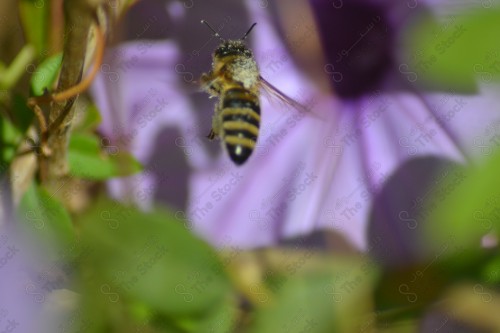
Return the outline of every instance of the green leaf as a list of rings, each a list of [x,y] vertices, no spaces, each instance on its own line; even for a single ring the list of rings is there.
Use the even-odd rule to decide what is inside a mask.
[[[0,154],[0,164],[5,166],[11,162],[15,155],[18,147],[28,127],[31,123],[33,118],[33,113],[26,105],[26,100],[19,95],[15,94],[13,98],[13,110],[12,119],[8,119],[7,117],[0,117],[0,139],[2,143]]]
[[[42,0],[22,0],[19,2],[20,10],[20,15],[26,38],[28,43],[34,45],[38,54],[45,54],[48,48],[48,35],[50,11],[50,2]]]
[[[58,251],[59,254],[61,250],[67,248],[74,243],[74,232],[70,216],[65,208],[59,201],[55,199],[53,194],[49,193],[43,188],[33,183],[28,189],[22,198],[17,213],[18,218],[28,235],[32,237],[36,243],[40,243],[48,251]],[[56,259],[56,253],[54,252],[51,259]]]
[[[97,155],[101,153],[99,142],[98,138],[95,135],[89,134],[74,133],[71,137],[69,144],[69,151],[75,151],[80,153],[85,154]]]
[[[57,77],[62,61],[62,53],[53,56],[46,59],[38,66],[36,70],[33,74],[31,78],[31,85],[32,91],[35,96],[39,96],[43,95],[45,89],[50,89],[52,85],[55,81]]]
[[[79,120],[78,118],[73,129],[74,132],[91,132],[95,130],[101,122],[101,116],[97,108],[94,104],[89,104],[79,115]]]
[[[313,270],[299,270],[293,275],[288,275],[285,282],[281,284],[276,293],[271,293],[262,286],[256,285],[252,290],[257,296],[255,319],[248,332],[356,332],[364,330],[370,331],[369,327],[374,325],[374,321],[369,319],[371,311],[370,297],[374,274],[371,269],[366,269],[360,261],[353,259],[346,262],[339,258],[334,261],[326,261],[319,267]],[[310,256],[305,256],[301,262],[309,260]]]
[[[121,301],[141,303],[155,313],[178,321],[186,316],[197,317],[213,308],[215,304],[219,304],[231,295],[231,287],[213,250],[205,243],[197,238],[180,224],[170,212],[158,211],[146,213],[116,203],[100,202],[83,217],[79,224],[83,226],[82,243],[93,250],[83,263],[97,280],[97,284],[105,286],[106,293],[101,295],[103,301],[112,295]],[[114,307],[113,302],[108,302],[108,307]]]
[[[428,18],[421,20],[416,29],[411,32],[407,39],[412,41],[408,44],[412,62],[410,67],[420,77],[447,85],[456,86],[468,86],[475,75],[485,82],[489,82],[494,77],[500,76],[500,45],[497,33],[500,29],[500,9],[489,8],[468,13],[467,15],[453,16],[443,23],[439,24]]]
[[[25,97],[19,94],[14,94],[13,101],[13,105],[15,126],[19,129],[20,134],[25,133],[30,125],[32,124],[34,117],[34,113],[27,105],[27,101]]]
[[[101,151],[98,137],[91,134],[73,133],[70,139],[68,154],[70,173],[75,176],[82,178],[98,180],[102,180],[116,177],[127,176],[141,171],[143,166],[131,155],[125,152],[119,152],[115,155],[106,155]]]
[[[376,332],[379,333],[415,333],[422,332],[418,329],[421,325],[419,318],[414,318],[416,319],[404,320],[390,323],[379,328]]]
[[[15,155],[17,147],[19,137],[19,133],[17,129],[13,126],[11,122],[4,117],[0,117],[0,138],[2,143],[0,152],[1,154],[0,158],[2,170],[8,170],[7,166]]]
[[[426,307],[435,301],[442,292],[445,287],[453,282],[453,275],[441,261],[433,261],[429,261],[420,265],[414,265],[406,267],[395,267],[387,268],[381,276],[378,282],[374,293],[376,310],[384,316],[384,322],[390,325],[403,321],[419,318],[425,311]]]
[[[432,198],[432,207],[428,207],[431,212],[429,219],[431,223],[425,223],[423,231],[425,236],[428,241],[427,246],[431,252],[438,253],[441,249],[443,258],[455,256],[458,252],[465,251],[461,256],[460,261],[463,265],[476,263],[480,255],[488,251],[481,248],[481,238],[488,233],[493,233],[498,238],[500,234],[500,218],[498,213],[500,209],[500,179],[497,174],[500,169],[500,154],[498,150],[484,165],[475,168],[451,170],[442,175],[439,185]]]
[[[233,332],[238,320],[238,304],[235,302],[227,301],[222,303],[214,305],[214,307],[200,323],[196,330],[199,332]]]
[[[375,296],[377,311],[393,311],[392,320],[416,318],[431,303],[438,299],[445,287],[465,280],[493,282],[495,269],[491,269],[496,250],[485,248],[481,245],[483,237],[488,234],[498,239],[500,227],[500,180],[497,175],[500,165],[500,155],[497,151],[493,156],[482,165],[474,167],[455,167],[444,170],[433,182],[437,185],[426,194],[424,213],[420,217],[417,231],[422,232],[423,246],[422,253],[426,254],[426,258],[420,258],[420,262],[412,262],[407,266],[387,268],[377,286]]]
[[[12,102],[13,107],[11,116],[12,120],[6,117],[0,117],[0,139],[1,143],[0,150],[0,172],[7,170],[7,167],[15,156],[19,145],[20,144],[27,129],[32,122],[33,116],[33,112],[27,107],[25,98],[18,94],[14,94]]]
[[[101,282],[96,277],[80,274],[79,277],[77,288],[81,293],[82,297],[79,303],[80,307],[77,315],[70,317],[73,322],[71,326],[70,332],[84,332],[89,333],[116,332],[120,331],[116,327],[119,323],[123,323],[125,318],[122,314],[117,315],[117,312],[122,311],[121,303],[116,302],[112,303],[115,307],[111,308],[109,299],[104,301],[102,297]],[[89,271],[80,267],[80,271]],[[79,258],[88,258],[88,256]]]
[[[127,176],[141,172],[143,168],[142,164],[132,155],[126,152],[119,152],[114,155],[110,155],[110,159],[114,165],[115,173],[116,176]]]
[[[481,276],[482,278],[481,280],[485,283],[489,284],[490,285],[496,286],[500,285],[500,256],[497,252],[497,255],[489,262],[482,268]]]

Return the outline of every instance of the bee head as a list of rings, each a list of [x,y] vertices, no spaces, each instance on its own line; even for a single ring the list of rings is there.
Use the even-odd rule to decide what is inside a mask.
[[[233,56],[237,55],[249,57],[252,57],[252,53],[246,46],[242,40],[230,40],[222,43],[215,51],[215,57],[220,58],[228,56]]]
[[[257,23],[253,23],[252,25],[248,30],[243,36],[243,37],[238,40],[225,40],[220,36],[218,32],[213,29],[205,20],[202,20],[201,23],[206,25],[214,34],[214,36],[219,38],[223,42],[215,51],[215,57],[221,58],[227,56],[240,55],[250,57],[252,57],[252,52],[248,49],[244,43],[244,41],[247,37],[256,24]]]

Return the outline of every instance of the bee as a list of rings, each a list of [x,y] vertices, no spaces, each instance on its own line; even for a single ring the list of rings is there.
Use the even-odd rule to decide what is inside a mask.
[[[221,139],[230,158],[236,165],[243,165],[254,151],[258,137],[261,118],[260,97],[260,90],[263,89],[283,102],[301,110],[302,106],[278,90],[261,76],[252,51],[243,43],[257,23],[253,23],[240,40],[224,40],[204,19],[200,22],[206,25],[222,43],[215,51],[213,55],[212,70],[203,74],[200,79],[201,87],[212,97],[218,97],[212,121],[212,127],[208,137],[211,141],[217,137]]]

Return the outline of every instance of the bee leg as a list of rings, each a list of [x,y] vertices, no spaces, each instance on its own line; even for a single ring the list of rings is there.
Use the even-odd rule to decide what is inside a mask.
[[[211,74],[203,73],[200,78],[200,83],[202,86],[206,86],[210,85],[210,83],[213,79]]]
[[[207,138],[211,141],[215,139],[216,135],[212,129],[211,128],[209,135],[208,133]]]
[[[210,95],[209,98],[219,97],[220,95],[221,89],[219,81],[216,77],[215,78],[211,72],[208,74],[202,74],[200,81],[202,89],[205,91]]]

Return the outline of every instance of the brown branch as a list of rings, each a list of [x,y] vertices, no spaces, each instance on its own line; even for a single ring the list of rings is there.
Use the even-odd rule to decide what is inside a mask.
[[[47,143],[41,142],[42,153],[40,160],[40,170],[46,170],[46,174],[41,180],[51,191],[58,188],[60,183],[65,181],[69,168],[67,161],[67,149],[69,142],[69,132],[74,115],[74,104],[78,95],[90,85],[99,65],[95,65],[89,76],[85,80],[81,81],[87,51],[89,35],[93,23],[95,23],[96,9],[88,4],[85,0],[64,0],[65,32],[66,38],[64,42],[62,66],[57,87],[54,94],[46,96],[52,103],[49,114]],[[104,38],[101,30],[97,29],[97,60],[102,57]],[[50,148],[50,153],[46,155],[45,147]]]

